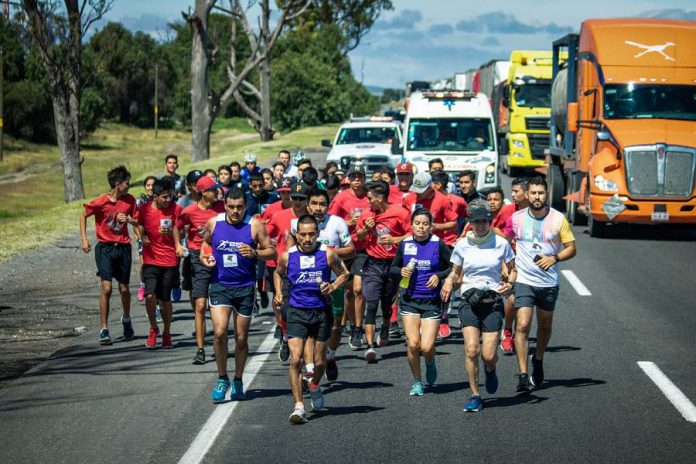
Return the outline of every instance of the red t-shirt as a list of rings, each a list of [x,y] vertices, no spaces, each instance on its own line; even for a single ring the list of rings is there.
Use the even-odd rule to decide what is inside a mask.
[[[177,265],[176,249],[173,236],[173,228],[176,224],[181,213],[181,207],[173,203],[166,209],[162,210],[155,208],[153,202],[149,202],[141,206],[138,217],[138,224],[143,226],[145,234],[149,240],[149,245],[143,244],[142,258],[144,264],[155,265],[165,267],[172,267]]]
[[[298,218],[291,207],[278,212],[265,224],[268,234],[273,242],[274,240],[278,258],[280,257],[287,247],[287,238],[290,233],[292,220]],[[267,261],[267,266],[272,267],[277,267],[277,260],[272,261]]]
[[[433,222],[439,224],[456,221],[458,216],[452,207],[452,204],[447,196],[435,190],[433,196],[427,200],[418,200],[414,192],[409,193],[403,200],[403,205],[411,215],[413,213],[416,203],[429,210],[433,216]],[[456,239],[456,227],[451,231],[437,230],[433,233],[443,240],[449,245],[455,241]],[[447,232],[451,232],[449,235],[454,234],[454,240],[449,237]],[[446,240],[451,239],[451,243]]]
[[[377,215],[369,209],[363,212],[356,226],[357,230],[365,228],[365,220],[370,217],[375,218],[376,225],[374,229],[367,234],[364,240],[364,246],[368,255],[374,258],[381,259],[392,259],[396,254],[398,244],[385,245],[379,242],[379,236],[384,235],[389,235],[393,237],[400,237],[406,235],[412,234],[410,213],[402,207],[395,205],[389,205],[386,211]]]
[[[468,218],[467,207],[467,203],[465,199],[458,195],[454,194],[448,194],[447,197],[450,202],[452,208],[455,212],[458,218]],[[458,238],[457,229],[445,231],[443,239],[448,246],[453,246]]]
[[[391,204],[402,205],[404,197],[410,193],[407,191],[400,191],[398,185],[389,185],[389,193],[388,202]]]
[[[282,200],[279,200],[270,204],[264,211],[261,215],[261,219],[264,223],[271,219],[274,215],[274,214],[289,208],[283,207]]]
[[[217,201],[209,209],[202,209],[197,202],[184,208],[178,218],[177,225],[178,229],[183,229],[187,226],[189,226],[187,234],[188,247],[192,250],[199,251],[202,243],[205,229],[205,225],[208,220],[216,215],[225,211],[224,205],[222,201]]]
[[[508,238],[512,238],[514,234],[512,226],[512,216],[514,212],[518,210],[517,205],[513,203],[514,204],[504,205],[498,213],[493,219],[490,227],[496,227],[500,229]]]
[[[117,217],[117,213],[123,213],[134,218],[137,218],[137,208],[135,199],[131,194],[126,194],[118,198],[115,202],[110,199],[108,194],[103,194],[84,206],[84,210],[87,217],[94,215],[97,240],[100,242],[119,243],[130,243],[130,239],[127,224],[118,222]]]
[[[359,197],[354,193],[352,189],[348,188],[335,196],[329,207],[328,214],[335,215],[342,218],[347,222],[354,216],[359,217],[365,211],[369,211],[369,201],[366,194]],[[349,231],[355,247],[356,252],[361,251],[365,249],[364,242],[357,240],[356,230],[355,226],[349,226]]]

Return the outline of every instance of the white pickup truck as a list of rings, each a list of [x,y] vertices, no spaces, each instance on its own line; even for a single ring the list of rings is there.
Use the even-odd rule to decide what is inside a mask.
[[[322,146],[331,148],[326,161],[335,161],[340,167],[359,160],[366,169],[368,175],[385,165],[395,168],[401,157],[392,153],[392,145],[396,143],[401,144],[401,123],[389,117],[374,117],[353,118],[341,125],[332,144],[329,139],[322,140]]]

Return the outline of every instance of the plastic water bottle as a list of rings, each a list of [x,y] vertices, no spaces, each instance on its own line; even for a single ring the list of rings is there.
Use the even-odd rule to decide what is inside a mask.
[[[185,258],[189,257],[190,253],[188,248],[184,248],[182,253],[182,257]]]
[[[411,275],[407,277],[402,277],[401,282],[400,280],[399,286],[401,289],[405,289],[409,287]],[[411,270],[412,272],[414,269],[416,264],[416,260],[412,258],[409,262],[407,266],[407,268]]]

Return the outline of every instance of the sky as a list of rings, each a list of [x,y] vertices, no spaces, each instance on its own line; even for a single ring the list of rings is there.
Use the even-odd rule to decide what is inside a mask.
[[[692,0],[488,0],[393,0],[394,10],[383,14],[358,47],[349,54],[355,77],[367,85],[382,87],[403,88],[406,81],[444,78],[495,59],[506,59],[512,49],[549,50],[552,41],[571,32],[577,32],[583,19],[615,17],[655,17],[696,20],[696,3]],[[193,7],[194,0],[115,0],[112,8],[105,19],[119,21],[132,30],[142,30],[160,39],[167,37],[167,22],[182,20],[181,12]],[[221,5],[227,6],[228,2],[220,0]]]

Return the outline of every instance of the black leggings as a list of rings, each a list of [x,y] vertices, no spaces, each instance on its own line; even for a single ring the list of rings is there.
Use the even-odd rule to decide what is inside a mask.
[[[366,307],[365,324],[375,325],[377,310],[380,303],[382,307],[383,322],[388,323],[391,317],[392,309],[392,303],[397,291],[397,284],[395,279],[391,276],[389,272],[391,261],[389,260],[368,259],[363,270],[363,294],[366,301]]]

